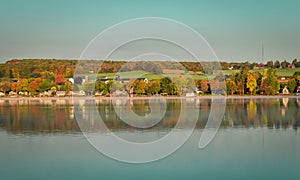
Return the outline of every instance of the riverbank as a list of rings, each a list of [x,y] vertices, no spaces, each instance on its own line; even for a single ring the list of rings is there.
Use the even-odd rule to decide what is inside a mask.
[[[240,96],[236,95],[224,96],[219,96],[208,95],[204,96],[196,96],[192,97],[180,96],[155,96],[135,97],[96,97],[92,96],[78,97],[70,97],[72,96],[66,97],[0,97],[0,100],[80,100],[84,99],[89,100],[108,99],[106,100],[113,99],[162,99],[208,99],[217,98],[236,99],[258,99],[265,98],[263,99],[270,98],[300,98],[300,96],[296,95],[271,95],[273,96],[259,95],[255,96],[249,95]]]

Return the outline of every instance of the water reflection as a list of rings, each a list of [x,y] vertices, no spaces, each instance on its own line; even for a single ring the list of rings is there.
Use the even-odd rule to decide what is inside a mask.
[[[80,129],[74,117],[74,103],[79,104],[84,115],[87,120],[84,125],[92,131],[94,130],[101,131],[102,127],[97,122],[90,110],[96,107],[101,117],[108,128],[114,131],[122,130],[137,131],[143,131],[143,129],[138,129],[129,125],[121,120],[115,112],[111,99],[80,99],[76,100],[72,99],[23,99],[19,100],[7,99],[0,99],[0,129],[5,130],[10,133],[16,134],[21,133],[42,133],[65,132],[80,132]],[[297,130],[300,123],[300,99],[295,97],[286,97],[282,98],[227,98],[225,114],[220,128],[242,127],[246,128],[253,127],[264,127],[280,129],[292,128]],[[176,125],[180,112],[182,101],[179,99],[167,99],[166,113],[161,121],[153,127],[144,130],[170,130]],[[189,103],[193,104],[193,108],[200,108],[200,113],[196,128],[204,128],[210,112],[211,103],[211,99],[205,98],[188,99]],[[141,116],[149,115],[149,100],[136,99],[130,101],[129,105],[131,109]]]

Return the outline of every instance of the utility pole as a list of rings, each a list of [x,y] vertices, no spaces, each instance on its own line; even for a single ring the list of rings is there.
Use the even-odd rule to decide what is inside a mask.
[[[260,55],[262,55],[261,59],[263,64],[264,62],[264,45],[262,43],[262,54]]]

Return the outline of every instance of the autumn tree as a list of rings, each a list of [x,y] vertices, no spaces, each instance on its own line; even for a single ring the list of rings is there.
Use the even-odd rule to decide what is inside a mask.
[[[134,89],[136,93],[142,95],[140,94],[145,94],[147,90],[146,87],[147,87],[147,83],[143,80],[137,80],[135,83]]]
[[[66,81],[64,85],[62,87],[65,92],[66,90],[66,94],[70,92],[71,90],[72,92],[73,87],[72,83],[70,81]]]
[[[20,80],[21,91],[24,91],[22,92],[27,91],[28,91],[28,79],[23,78],[23,79]]]
[[[246,85],[249,90],[251,94],[254,94],[257,87],[257,83],[256,80],[252,74],[249,74],[247,78],[247,82]]]
[[[196,79],[195,84],[198,89],[199,90],[203,92],[203,93],[207,92],[209,87],[208,82],[207,80],[197,80]]]
[[[226,81],[226,86],[227,94],[231,94],[232,95],[237,91],[237,87],[236,83],[232,80],[231,79]]]
[[[17,68],[12,68],[12,72],[13,78],[18,79],[20,78],[20,76],[19,72]]]
[[[160,82],[157,78],[156,80],[151,80],[148,84],[148,88],[147,88],[149,93],[154,94],[158,94],[158,93],[160,90],[161,89]]]
[[[4,92],[5,93],[10,91],[11,89],[11,83],[8,81],[2,81],[4,82],[0,82],[0,91]]]
[[[31,82],[30,82],[28,86],[28,90],[32,95],[36,95],[39,88],[38,82],[37,81],[33,81]]]
[[[58,85],[63,85],[66,81],[65,76],[64,78],[63,72],[64,70],[62,66],[59,66],[55,75],[55,83]]]
[[[11,85],[11,90],[17,92],[19,92],[21,89],[20,82],[13,82]]]
[[[246,85],[246,79],[248,75],[249,69],[247,68],[245,68],[239,71],[240,72],[235,73],[231,76],[231,80],[232,80],[236,83],[237,87],[237,90],[239,94],[244,94]]]
[[[72,78],[74,73],[72,68],[70,67],[68,67],[67,66],[66,71],[65,75],[66,73],[65,77],[68,78]]]

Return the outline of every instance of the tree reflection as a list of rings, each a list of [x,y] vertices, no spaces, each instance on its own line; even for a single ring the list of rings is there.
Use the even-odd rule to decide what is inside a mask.
[[[89,100],[81,99],[75,101],[71,99],[50,99],[40,100],[36,99],[14,100],[0,100],[0,127],[8,132],[16,134],[21,133],[41,133],[74,132],[80,132],[80,128],[76,122],[74,115],[74,103],[78,103],[85,119],[84,126],[93,131],[100,131],[105,127],[101,127],[98,117],[100,116],[108,128],[114,131],[122,130],[131,131],[142,131],[145,129],[138,129],[127,124],[121,120],[115,112],[112,103],[112,99],[99,99]],[[223,120],[221,124],[221,128],[235,128],[239,127],[248,128],[252,128],[267,127],[271,129],[285,129],[292,128],[297,130],[300,124],[300,113],[299,109],[300,105],[300,98],[293,97],[277,98],[231,98],[227,98],[226,109]],[[175,127],[179,117],[182,103],[181,99],[168,99],[166,112],[162,120],[154,126],[147,129],[160,130],[164,130],[168,131]],[[211,98],[200,98],[198,99],[192,99],[190,103],[194,103],[195,107],[200,109],[199,114],[199,119],[195,128],[204,128],[210,112],[211,102]],[[131,109],[139,115],[144,116],[148,114],[151,110],[149,107],[149,101],[144,99],[131,99],[129,104]],[[92,111],[95,106],[97,111]],[[188,117],[186,121],[188,124]]]

